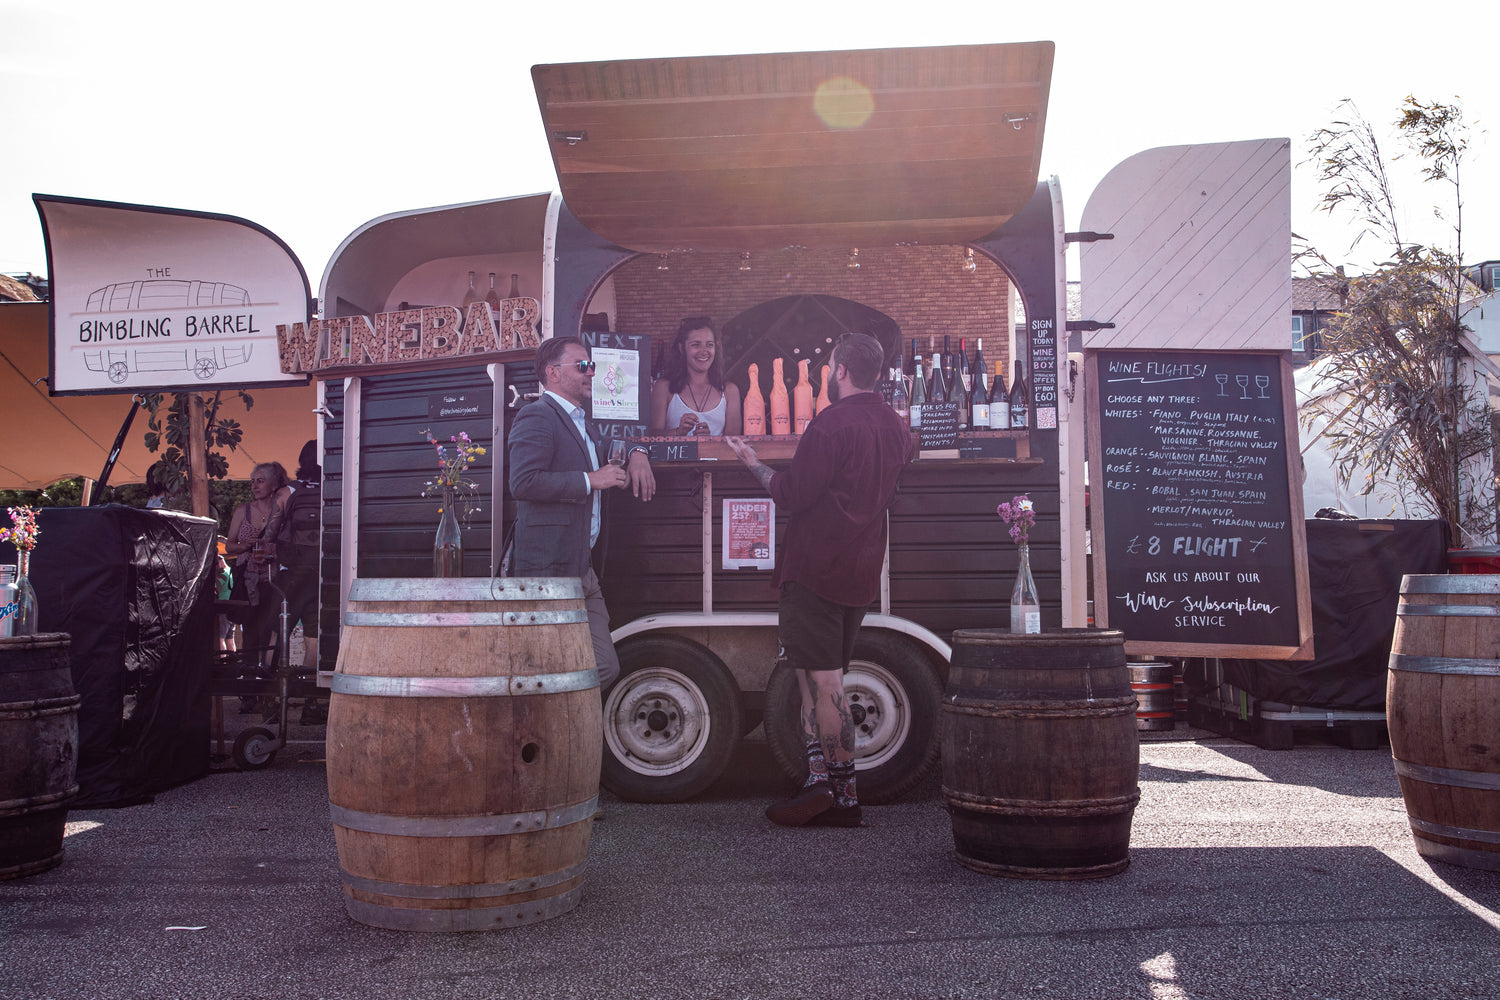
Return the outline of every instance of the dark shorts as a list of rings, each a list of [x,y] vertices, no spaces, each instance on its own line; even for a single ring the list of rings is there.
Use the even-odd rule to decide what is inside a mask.
[[[857,635],[868,606],[852,607],[829,602],[799,583],[787,582],[782,585],[780,594],[778,631],[781,650],[779,659],[794,669],[813,671],[846,670],[851,659]]]

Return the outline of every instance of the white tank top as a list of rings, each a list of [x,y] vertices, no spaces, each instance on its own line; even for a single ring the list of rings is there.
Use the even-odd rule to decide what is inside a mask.
[[[674,429],[679,427],[683,414],[694,413],[701,422],[707,422],[710,435],[722,435],[725,427],[727,408],[725,395],[721,392],[718,404],[706,412],[694,410],[690,405],[682,400],[680,393],[672,394],[667,410],[667,429]]]

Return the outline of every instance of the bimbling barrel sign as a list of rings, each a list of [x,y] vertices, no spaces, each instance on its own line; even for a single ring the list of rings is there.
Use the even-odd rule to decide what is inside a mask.
[[[1299,659],[1311,657],[1311,616],[1300,483],[1301,473],[1289,364],[1277,353],[1122,351],[1095,351],[1089,357],[1090,481],[1092,485],[1096,624],[1123,630],[1130,653]]]

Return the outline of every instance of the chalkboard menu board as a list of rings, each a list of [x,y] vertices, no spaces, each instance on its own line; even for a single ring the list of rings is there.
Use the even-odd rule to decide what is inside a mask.
[[[1300,461],[1288,361],[1275,352],[1098,351],[1089,356],[1090,481],[1092,485],[1096,623],[1125,632],[1127,651],[1153,654],[1301,659],[1311,657],[1311,617],[1300,484]]]

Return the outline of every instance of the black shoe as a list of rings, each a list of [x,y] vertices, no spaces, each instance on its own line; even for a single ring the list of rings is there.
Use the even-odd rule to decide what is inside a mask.
[[[836,805],[816,815],[804,825],[808,826],[835,827],[863,827],[862,812],[860,805],[856,804],[848,807]]]
[[[817,816],[834,808],[836,802],[830,787],[826,782],[819,782],[801,789],[794,797],[773,803],[765,811],[766,817],[777,825],[795,827],[806,825]]]

